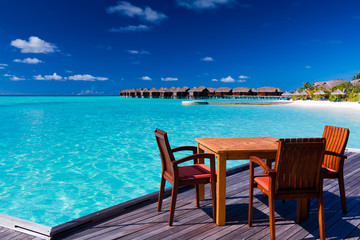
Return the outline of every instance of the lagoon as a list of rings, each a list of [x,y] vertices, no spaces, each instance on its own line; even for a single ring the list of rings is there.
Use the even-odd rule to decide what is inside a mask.
[[[0,178],[0,213],[46,225],[51,227],[114,205],[158,190],[160,181],[161,165],[154,135],[155,128],[159,128],[168,132],[170,142],[173,147],[184,145],[195,145],[194,138],[205,137],[228,137],[271,136],[279,138],[296,137],[321,137],[325,124],[350,128],[349,148],[360,148],[360,112],[352,109],[332,108],[305,108],[294,104],[261,106],[247,105],[203,105],[185,106],[181,104],[182,100],[172,99],[144,99],[115,97],[0,97],[0,170],[2,174]],[[242,160],[228,163],[229,167],[244,163]]]

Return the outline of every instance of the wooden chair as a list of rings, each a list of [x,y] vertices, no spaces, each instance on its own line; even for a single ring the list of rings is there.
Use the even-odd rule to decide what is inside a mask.
[[[173,226],[174,213],[179,185],[180,186],[189,185],[195,185],[196,205],[199,208],[199,184],[203,184],[211,182],[212,198],[212,204],[213,218],[215,223],[216,205],[216,184],[215,161],[215,156],[212,154],[204,154],[206,153],[197,154],[197,148],[192,146],[184,146],[171,149],[166,132],[156,129],[155,132],[156,140],[160,151],[160,155],[162,163],[162,168],[161,181],[158,202],[158,211],[161,211],[163,196],[164,193],[165,181],[168,181],[172,186],[172,191],[169,220],[169,226]],[[194,154],[177,160],[175,160],[173,152],[184,151],[184,150],[193,151]],[[203,164],[198,164],[198,159],[202,159],[205,158],[210,158],[210,168]],[[180,164],[194,159],[194,164],[186,166],[177,166]]]
[[[343,169],[344,165],[344,161],[347,157],[344,154],[350,132],[349,129],[331,126],[325,126],[323,136],[326,140],[325,155],[323,164],[322,169],[323,178],[338,179],[341,201],[343,213],[347,213],[345,193],[344,176]]]
[[[249,202],[248,223],[250,227],[252,226],[253,212],[253,190],[255,186],[262,191],[268,196],[269,204],[270,231],[271,239],[275,239],[274,200],[281,199],[303,199],[318,198],[320,238],[325,239],[324,211],[323,200],[323,189],[322,185],[323,181],[321,177],[321,165],[324,159],[325,145],[325,138],[313,138],[311,139],[280,139],[274,169],[270,169],[261,159],[255,156],[250,156]],[[259,164],[266,174],[258,175],[254,175],[254,163]],[[297,220],[299,221],[301,206],[300,201],[298,201],[297,212]]]

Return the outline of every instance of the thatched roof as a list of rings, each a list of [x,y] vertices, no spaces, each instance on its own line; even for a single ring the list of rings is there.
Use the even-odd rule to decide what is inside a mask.
[[[157,92],[158,92],[160,91],[155,88],[151,88],[153,89],[150,89],[150,93]]]
[[[298,94],[303,96],[310,95],[305,91],[307,90],[304,90],[300,92],[300,93]]]
[[[285,92],[281,90],[282,89],[271,87],[260,87],[262,88],[258,88],[257,91],[258,92],[272,93],[279,92]]]
[[[354,86],[360,86],[360,79],[356,79],[351,81],[349,82]]]
[[[199,86],[201,87],[195,87],[189,90],[189,92],[202,92],[208,89],[203,86]]]
[[[317,86],[323,87],[330,90],[331,89],[334,87],[335,87],[343,83],[347,82],[349,81],[343,80],[329,80],[331,81],[326,81],[316,82],[312,85]]]
[[[300,96],[300,93],[298,91],[294,91],[296,92],[292,93],[293,96]]]
[[[238,88],[233,89],[233,93],[247,93],[251,91],[251,89],[246,87],[236,87]]]
[[[141,93],[148,92],[149,92],[149,89],[148,88],[144,88],[144,89],[140,91]]]
[[[184,87],[180,88],[179,87],[175,89],[174,92],[186,92],[190,89],[188,87]]]
[[[293,95],[289,92],[288,91],[284,92],[281,96],[289,96]]]
[[[207,88],[210,93],[213,93],[217,90],[214,88],[209,87],[210,88]]]
[[[253,88],[250,90],[254,93],[258,92],[257,91],[255,88]]]
[[[214,91],[217,93],[229,93],[233,90],[231,88],[225,87],[221,87],[217,89]]]
[[[325,95],[326,93],[321,90],[319,90],[315,92],[314,95]]]
[[[337,89],[330,94],[332,95],[345,95],[345,93],[338,89]]]

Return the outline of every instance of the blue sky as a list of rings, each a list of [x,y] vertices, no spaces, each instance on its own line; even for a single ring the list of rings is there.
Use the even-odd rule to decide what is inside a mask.
[[[278,87],[284,90],[292,90],[301,86],[303,82],[331,80],[339,78],[350,80],[351,76],[360,71],[360,47],[359,42],[360,12],[360,1],[318,0],[299,0],[295,1],[287,0],[270,1],[260,0],[154,0],[150,1],[78,0],[7,0],[1,1],[0,16],[0,94],[74,94],[117,94],[124,89],[137,88],[199,86],[235,88],[241,86],[255,88],[266,86]]]

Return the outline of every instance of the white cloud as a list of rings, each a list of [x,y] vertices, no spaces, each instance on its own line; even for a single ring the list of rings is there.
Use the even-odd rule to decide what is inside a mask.
[[[223,82],[228,83],[235,82],[235,78],[234,80],[231,76],[229,76],[225,78],[221,78],[220,81]]]
[[[9,74],[4,74],[3,76],[8,77],[13,76]]]
[[[213,79],[210,81],[217,82],[218,82],[218,79]]]
[[[135,32],[146,31],[151,30],[152,27],[145,25],[141,24],[136,26],[133,25],[129,25],[125,27],[116,28],[112,28],[108,30],[111,32],[130,32],[134,31]]]
[[[246,79],[251,78],[249,76],[241,75],[240,74],[239,79]]]
[[[121,15],[126,16],[133,18],[138,18],[141,20],[154,23],[158,23],[167,18],[168,17],[164,14],[153,10],[149,7],[146,7],[143,9],[139,7],[135,6],[128,2],[122,1],[118,1],[118,5],[110,7],[107,10],[108,13],[117,13]]]
[[[150,54],[148,51],[144,50],[128,50],[129,55],[130,54],[134,54],[137,55],[137,54],[141,55]]]
[[[56,46],[41,39],[35,36],[31,36],[30,38],[29,36],[29,41],[18,39],[11,41],[11,46],[21,49],[22,54],[23,53],[51,53],[55,51],[56,47]]]
[[[305,66],[306,69],[310,69],[312,67],[310,66]]]
[[[55,73],[51,74],[53,75],[47,75],[41,76],[43,75],[38,75],[34,76],[34,79],[37,80],[51,80],[60,81],[64,81],[64,78],[61,76]]]
[[[240,79],[242,80],[237,80],[237,82],[242,83],[247,81],[244,79]]]
[[[140,79],[148,81],[153,80],[150,78],[151,77],[145,76]]]
[[[234,0],[177,0],[178,5],[189,9],[207,9],[216,8],[222,5],[230,4],[231,3],[236,1]],[[248,5],[241,5],[244,7],[248,7]]]
[[[0,65],[0,69],[5,69],[5,67],[1,66]]]
[[[42,61],[36,58],[26,58],[22,60],[20,59],[14,59],[13,62],[23,63],[32,64],[37,64],[42,62]]]
[[[105,77],[95,77],[89,74],[85,74],[81,75],[79,74],[77,75],[69,76],[68,78],[69,80],[80,81],[105,81],[109,79]]]
[[[215,60],[211,57],[203,57],[205,58],[201,58],[201,60],[207,62],[211,62]]]
[[[19,81],[26,80],[26,79],[22,77],[18,77],[14,75],[10,78],[12,81]]]
[[[0,69],[5,69],[5,67],[9,66],[7,65],[9,64],[0,64]]]
[[[161,81],[178,81],[178,78],[167,77],[165,78],[161,78]]]

